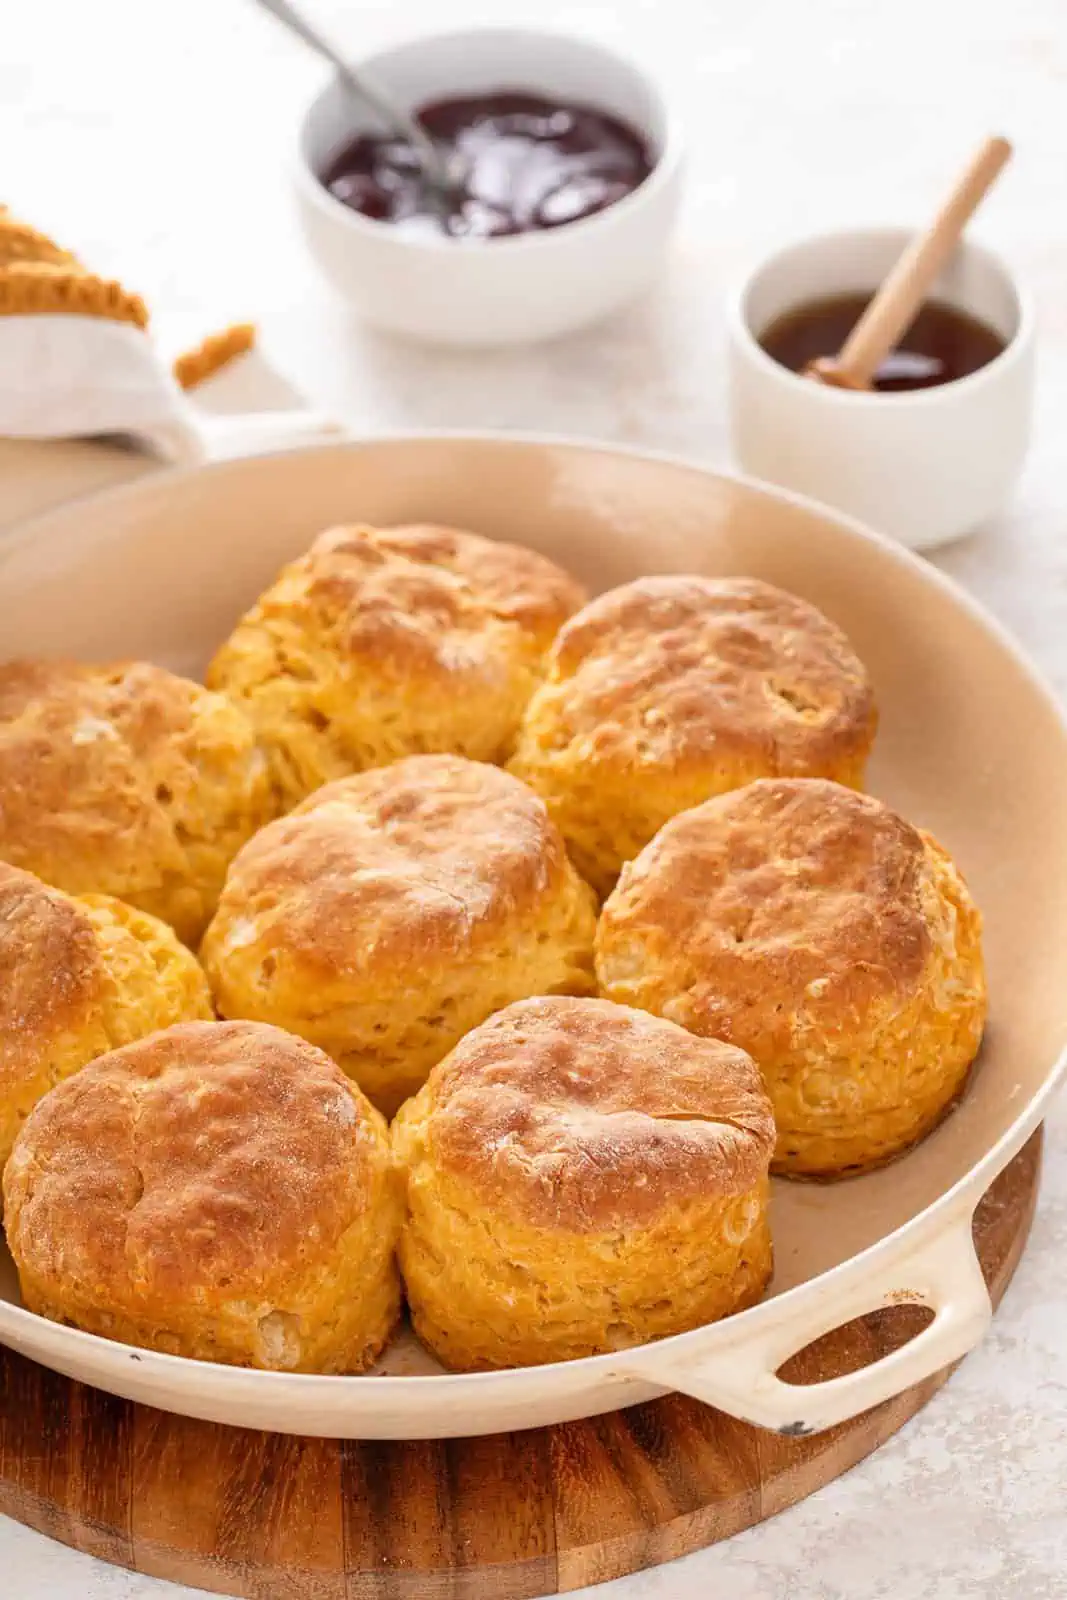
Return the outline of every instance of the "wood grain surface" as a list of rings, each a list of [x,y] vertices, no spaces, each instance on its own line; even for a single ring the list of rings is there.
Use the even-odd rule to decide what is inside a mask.
[[[256,1433],[191,1421],[111,1398],[0,1349],[0,1510],[52,1537],[111,1562],[219,1592],[267,1600],[517,1600],[575,1589],[662,1562],[728,1537],[799,1501],[876,1449],[939,1389],[947,1373],[826,1434],[797,1440],[764,1433],[678,1395],[591,1420],[512,1435],[417,1443],[341,1442]],[[1039,1181],[1042,1136],[1040,1129],[992,1187],[975,1214],[975,1237],[993,1299],[998,1303],[1014,1272],[1029,1232]],[[904,1306],[874,1314],[825,1337],[796,1357],[782,1375],[795,1382],[814,1382],[866,1364],[915,1335],[930,1313]]]

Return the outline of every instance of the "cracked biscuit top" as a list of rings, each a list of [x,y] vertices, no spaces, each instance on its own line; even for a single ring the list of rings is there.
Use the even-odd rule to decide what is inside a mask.
[[[824,780],[764,779],[675,817],[626,869],[603,910],[596,941],[600,987],[621,1000],[663,1011],[685,1026],[732,1040],[762,1063],[812,1032],[833,1040],[862,1027],[875,1006],[900,1010],[924,979],[941,905],[929,886],[928,846],[920,832],[878,800]]]
[[[774,1144],[773,1117],[757,1068],[742,1050],[716,1040],[695,1037],[669,1021],[604,1000],[554,997],[523,1000],[499,1012],[464,1038],[432,1074],[422,1092],[402,1110],[397,1126],[401,1148],[421,1142],[439,1174],[451,1175],[503,1216],[564,1231],[594,1231],[646,1224],[668,1208],[718,1195],[724,1198],[746,1194],[765,1178]]]
[[[383,528],[355,525],[323,531],[305,554],[286,567],[221,645],[208,670],[208,683],[229,693],[250,714],[271,763],[273,779],[290,805],[325,782],[415,753],[449,751],[493,762],[506,756],[525,704],[542,676],[544,654],[561,623],[582,603],[585,594],[571,576],[538,552],[456,529],[426,525]]]
[[[515,778],[495,767],[454,756],[417,756],[321,788],[292,813],[259,832],[234,862],[218,912],[205,943],[205,959],[225,983],[227,960],[241,961],[246,950],[270,954],[274,991],[290,985],[310,992],[346,973],[362,989],[403,979],[420,996],[440,969],[450,971],[547,909],[576,883],[561,839],[540,800]]]
[[[553,749],[581,742],[598,767],[638,772],[650,766],[677,772],[730,759],[772,772],[802,774],[863,761],[874,733],[875,710],[867,674],[842,631],[806,601],[756,579],[668,575],[643,578],[600,595],[564,625],[549,656],[549,680],[531,709],[529,732]]]
[[[170,923],[187,943],[198,939],[211,914],[229,861],[239,847],[276,810],[266,764],[247,718],[223,696],[145,661],[90,665],[65,661],[17,660],[0,665],[0,857],[71,893],[111,893]]]
[[[0,1168],[6,1160],[23,1120],[45,1093],[95,1057],[150,1032],[182,1020],[213,1016],[206,980],[195,959],[164,923],[107,896],[69,897],[22,870],[0,863]]]
[[[323,1052],[275,1028],[255,1023],[197,1022],[174,1027],[97,1059],[44,1100],[26,1123],[4,1175],[5,1213],[11,1246],[21,1272],[39,1285],[57,1285],[72,1307],[109,1305],[118,1316],[153,1307],[224,1313],[248,1302],[285,1305],[308,1294],[308,1281],[333,1260],[344,1236],[371,1207],[386,1156],[384,1126],[377,1114]]]

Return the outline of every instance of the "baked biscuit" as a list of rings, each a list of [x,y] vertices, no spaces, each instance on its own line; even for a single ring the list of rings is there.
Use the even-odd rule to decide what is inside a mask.
[[[279,1030],[249,1023],[192,1023],[168,1029],[99,1059],[45,1097],[26,1121],[4,1174],[5,1229],[29,1309],[102,1336],[166,1353],[243,1366],[306,1372],[358,1372],[376,1359],[397,1318],[401,1298],[394,1254],[403,1200],[383,1119],[323,1053]]]
[[[640,579],[595,598],[562,628],[549,655],[547,679],[528,705],[510,769],[543,795],[579,870],[604,895],[611,889],[623,862],[634,857],[672,815],[762,776],[822,776],[860,787],[877,720],[867,675],[842,632],[807,602],[755,579],[663,576]]]
[[[532,993],[591,991],[595,897],[575,872],[541,801],[516,779],[491,766],[443,755],[414,757],[326,786],[289,815],[265,828],[236,858],[201,952],[221,1014],[274,1022],[324,1048],[389,1116],[464,1033],[504,1005]]]
[[[271,762],[274,781],[290,807],[323,783],[419,752],[456,752],[477,760],[496,761],[508,754],[524,706],[542,674],[544,654],[562,621],[584,601],[584,593],[567,573],[531,550],[446,528],[419,526],[384,529],[356,526],[328,530],[267,589],[215,656],[206,681],[230,694],[248,712]]]
[[[774,1121],[757,1070],[745,1053],[717,1041],[697,1039],[668,1022],[599,1000],[540,998],[509,1006],[462,1040],[393,1123],[394,1150],[407,1175],[408,1214],[400,1246],[401,1265],[416,1332],[447,1366],[460,1370],[529,1365],[614,1351],[700,1326],[756,1302],[770,1275],[773,1256],[766,1203]]]
[[[266,766],[247,718],[221,695],[146,662],[95,665],[35,660],[0,663],[0,857],[71,893],[99,892],[115,895],[171,924],[186,943],[196,943],[214,907],[229,861],[239,845],[277,810]]]
[[[28,873],[0,862],[0,1169],[7,1159],[22,1122],[46,1092],[98,1056],[175,1022],[213,1017],[208,984],[193,955],[176,938],[169,925],[107,896],[69,897]]]
[[[839,1177],[880,1165],[923,1137],[959,1097],[981,1040],[987,1007],[980,916],[956,867],[942,848],[879,801],[822,780],[763,780],[674,818],[627,869],[604,907],[597,936],[597,972],[603,995],[663,1015],[701,1035],[725,1039],[747,1051],[761,1068],[774,1109],[778,1140],[773,1170],[791,1176]]]

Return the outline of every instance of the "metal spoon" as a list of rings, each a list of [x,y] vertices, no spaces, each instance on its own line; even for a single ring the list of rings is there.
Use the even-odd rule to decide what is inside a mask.
[[[334,45],[285,0],[257,0],[258,5],[273,16],[333,66],[345,88],[354,96],[365,101],[389,128],[402,136],[415,151],[426,180],[443,201],[448,201],[462,184],[463,174],[458,158],[449,159],[436,145],[415,117],[395,102],[391,96],[351,68]]]

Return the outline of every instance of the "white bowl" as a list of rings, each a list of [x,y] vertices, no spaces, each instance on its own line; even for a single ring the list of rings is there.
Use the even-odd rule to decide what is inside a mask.
[[[1020,472],[1029,442],[1032,412],[1034,319],[1029,300],[1002,261],[989,250],[965,240],[931,293],[987,323],[1004,339],[1006,348],[994,361],[965,378],[920,391],[859,394],[806,380],[769,358],[757,340],[781,314],[820,297],[875,290],[911,235],[907,230],[885,228],[829,234],[794,243],[765,260],[742,284],[729,309],[729,365],[732,437],[736,458],[747,472],[837,507],[915,549],[929,549],[971,531],[1004,508]]]
[[[548,31],[493,27],[426,36],[367,57],[357,64],[409,109],[444,96],[517,88],[592,105],[621,118],[643,136],[656,163],[650,176],[628,196],[593,216],[544,231],[488,240],[411,237],[388,224],[367,219],[335,199],[316,176],[351,135],[381,126],[358,110],[333,79],[316,96],[301,122],[294,185],[301,222],[311,253],[329,281],[365,319],[381,329],[435,344],[474,347],[533,342],[567,333],[611,313],[645,288],[658,270],[677,212],[682,172],[680,135],[659,91],[639,67],[598,43]]]

